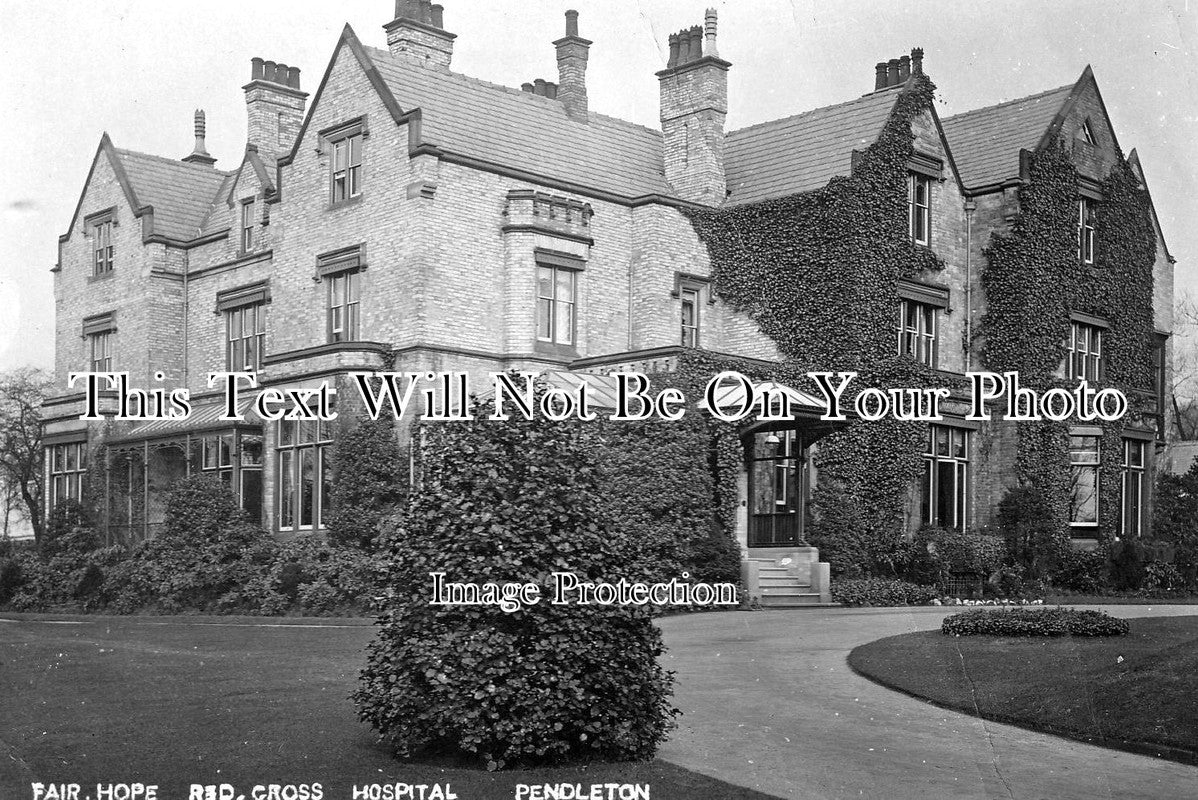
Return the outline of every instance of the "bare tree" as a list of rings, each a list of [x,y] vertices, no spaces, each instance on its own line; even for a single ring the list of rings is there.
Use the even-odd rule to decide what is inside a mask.
[[[1174,414],[1174,423],[1179,437],[1184,440],[1198,440],[1198,295],[1182,292],[1175,303],[1173,342],[1173,370],[1170,391],[1170,400]]]
[[[41,424],[40,407],[50,384],[50,377],[41,369],[28,367],[0,373],[0,480],[6,493],[18,495],[23,506],[23,515],[28,521],[39,544],[43,531],[42,498],[43,494]]]

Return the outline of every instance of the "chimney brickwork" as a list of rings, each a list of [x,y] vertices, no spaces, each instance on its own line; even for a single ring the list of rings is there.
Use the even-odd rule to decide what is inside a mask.
[[[443,7],[425,0],[396,0],[395,12],[396,19],[384,26],[390,53],[428,66],[447,70],[451,64],[455,35],[443,30]]]
[[[276,159],[290,151],[298,135],[304,116],[307,94],[300,90],[300,69],[259,58],[251,60],[251,81],[243,87],[246,97],[248,121],[247,142],[256,146],[259,154],[267,166],[273,166]]]
[[[670,53],[667,68],[657,74],[660,82],[660,115],[663,137],[663,155],[666,178],[679,196],[686,200],[713,206],[722,204],[726,196],[726,180],[724,164],[724,126],[727,113],[727,72],[731,64],[715,55],[716,29],[716,12],[709,8],[704,26],[695,26],[670,36]]]
[[[578,31],[578,11],[571,10],[566,12],[566,36],[553,42],[556,50],[559,78],[557,86],[557,97],[563,104],[570,117],[585,121],[588,117],[588,102],[585,77],[591,41],[580,37]]]

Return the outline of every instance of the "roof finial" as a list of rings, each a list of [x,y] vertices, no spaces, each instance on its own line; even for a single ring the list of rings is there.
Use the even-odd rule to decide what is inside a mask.
[[[217,161],[206,151],[206,115],[202,109],[196,109],[194,116],[195,145],[192,153],[183,159],[185,162],[205,164],[211,166]]]

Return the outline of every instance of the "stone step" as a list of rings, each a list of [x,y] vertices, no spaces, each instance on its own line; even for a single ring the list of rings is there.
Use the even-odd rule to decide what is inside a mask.
[[[813,593],[810,585],[806,585],[795,583],[780,585],[760,586],[759,589],[762,596],[784,596]]]
[[[822,605],[819,592],[802,592],[793,594],[777,595],[763,594],[758,600],[763,607],[776,608],[807,606],[817,606]]]
[[[807,586],[811,585],[809,580],[801,580],[792,575],[780,576],[759,576],[759,585],[763,587],[774,587]]]

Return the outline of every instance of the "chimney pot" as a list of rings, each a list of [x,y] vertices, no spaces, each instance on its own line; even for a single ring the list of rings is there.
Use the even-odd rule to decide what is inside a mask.
[[[899,84],[899,61],[896,57],[887,61],[887,87]]]
[[[258,57],[251,58],[251,81],[263,79],[263,66],[264,62],[262,58]]]
[[[271,82],[275,81],[276,62],[268,60],[263,63],[263,80]]]
[[[290,67],[287,84],[292,88],[299,90],[301,86],[300,81],[300,76],[301,70],[297,67]]]
[[[443,15],[444,9],[442,5],[438,4],[433,4],[431,7],[431,24],[435,27],[442,29],[444,28]]]
[[[667,64],[667,69],[672,69],[678,66],[680,55],[680,46],[679,35],[676,33],[669,36],[669,54]]]
[[[705,51],[707,56],[718,57],[718,52],[716,43],[717,29],[717,10],[714,8],[707,8],[705,18]]]
[[[551,82],[546,82],[546,96],[552,99],[557,99],[558,93],[558,84]]]
[[[521,85],[522,91],[530,93],[534,93],[534,87],[532,83],[526,82]]]
[[[905,82],[910,76],[911,71],[910,62],[910,57],[906,55],[899,58],[899,82]]]
[[[697,60],[703,57],[703,28],[697,25],[690,28],[690,50],[691,60]]]
[[[579,37],[578,19],[579,15],[578,10],[568,10],[565,12],[566,24],[566,36],[571,37]]]
[[[534,80],[534,93],[540,96],[546,96],[546,82],[544,79],[538,78]]]
[[[419,21],[426,24],[431,24],[432,17],[431,0],[420,0],[419,5],[419,13],[420,11]]]
[[[912,49],[910,59],[911,57],[911,71],[915,74],[923,74],[922,63],[924,52],[923,48],[918,47]]]
[[[887,87],[887,63],[883,61],[884,62],[878,62],[875,66],[876,73],[875,78],[875,91],[883,89]]]

